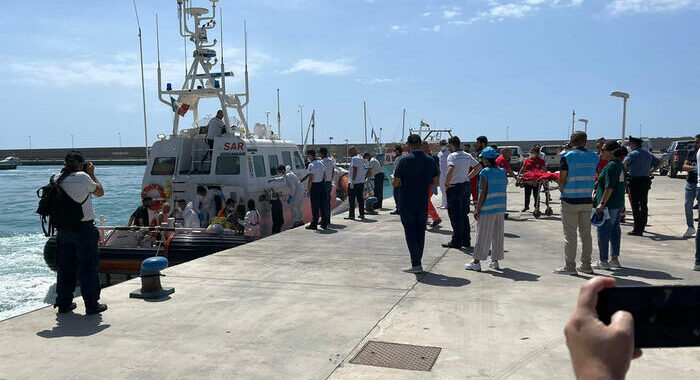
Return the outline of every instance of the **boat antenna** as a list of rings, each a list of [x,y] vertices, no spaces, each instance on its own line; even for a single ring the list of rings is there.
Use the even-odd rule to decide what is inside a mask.
[[[405,138],[405,123],[406,111],[404,107],[403,111],[402,124],[402,133],[401,142],[403,142]]]
[[[280,103],[280,90],[281,89],[277,88],[277,122],[278,126],[277,131],[278,129],[278,138],[281,139],[281,122]]]
[[[142,37],[142,33],[137,9],[135,0],[132,0],[135,12],[138,29],[139,46],[140,54],[141,83],[142,85],[142,104],[143,108],[144,130],[145,143],[146,157],[146,161],[148,161],[148,154],[149,156],[148,147],[148,137],[147,120],[146,113],[145,90],[145,80],[144,73],[143,56]]]

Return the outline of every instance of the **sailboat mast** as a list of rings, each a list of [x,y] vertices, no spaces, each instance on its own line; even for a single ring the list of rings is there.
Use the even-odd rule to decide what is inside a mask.
[[[406,111],[404,107],[403,111],[402,124],[402,133],[401,142],[403,142],[405,138],[405,121]]]
[[[281,122],[280,103],[280,91],[278,87],[277,89],[277,122],[278,138],[281,139]]]
[[[366,102],[363,101],[364,119],[364,128],[365,146],[368,142],[367,137],[367,115],[366,106]]]

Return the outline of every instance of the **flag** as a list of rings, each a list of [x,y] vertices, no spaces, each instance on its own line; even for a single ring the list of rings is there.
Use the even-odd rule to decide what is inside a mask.
[[[185,115],[190,107],[188,104],[182,104],[177,111],[178,115],[183,116]]]
[[[430,128],[430,125],[426,123],[423,121],[421,121],[420,125],[421,127],[425,127]]]
[[[173,112],[177,112],[178,110],[176,99],[171,96],[170,99],[172,110]]]

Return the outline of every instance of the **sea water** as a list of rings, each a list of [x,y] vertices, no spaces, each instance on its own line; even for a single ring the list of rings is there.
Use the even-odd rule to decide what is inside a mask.
[[[37,309],[53,302],[47,295],[50,289],[55,283],[55,273],[48,268],[43,259],[43,248],[47,239],[43,233],[39,217],[35,212],[38,204],[36,190],[48,183],[50,176],[60,171],[60,166],[18,166],[16,170],[0,170],[0,192],[4,197],[3,212],[0,216],[0,320],[4,319]],[[98,166],[94,172],[105,188],[105,197],[93,198],[96,216],[104,215],[107,225],[124,225],[140,202],[141,183],[145,166]],[[389,179],[392,168],[385,166],[384,171],[387,175],[384,191],[385,198],[389,198],[393,195]]]
[[[43,233],[39,216],[35,213],[38,203],[36,190],[48,183],[50,176],[60,171],[60,166],[18,166],[16,170],[0,170],[0,192],[3,196],[4,207],[0,219],[0,320],[40,308],[53,300],[46,299],[49,289],[55,282],[55,273],[48,268],[43,259],[43,248],[47,239]],[[96,215],[104,215],[107,225],[126,224],[131,213],[140,203],[141,182],[145,166],[98,166],[95,174],[105,187],[105,197],[93,199]]]

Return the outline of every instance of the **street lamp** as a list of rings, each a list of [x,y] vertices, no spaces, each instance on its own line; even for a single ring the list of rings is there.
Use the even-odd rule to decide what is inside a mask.
[[[269,124],[269,119],[270,111],[268,110],[265,111],[266,115],[266,129],[269,129],[270,125]]]
[[[347,139],[345,139],[346,147],[346,162],[349,163],[349,140]]]
[[[304,144],[303,122],[303,105],[298,105],[299,110],[298,111],[300,114],[300,143],[303,144]]]
[[[31,159],[32,155],[32,142],[31,135],[28,135],[29,147],[29,156]]]
[[[332,145],[332,142],[334,138],[331,136],[330,138],[329,136],[329,141],[330,141],[329,145]]]
[[[587,125],[589,121],[588,119],[582,118],[577,121],[585,123],[584,124],[584,131],[587,135]]]
[[[622,130],[622,139],[623,143],[625,141],[626,117],[626,107],[627,101],[630,96],[628,93],[620,92],[616,91],[611,93],[610,96],[621,98],[623,99],[623,109]]]
[[[71,136],[71,148],[74,149],[74,136],[73,134],[69,135]]]

